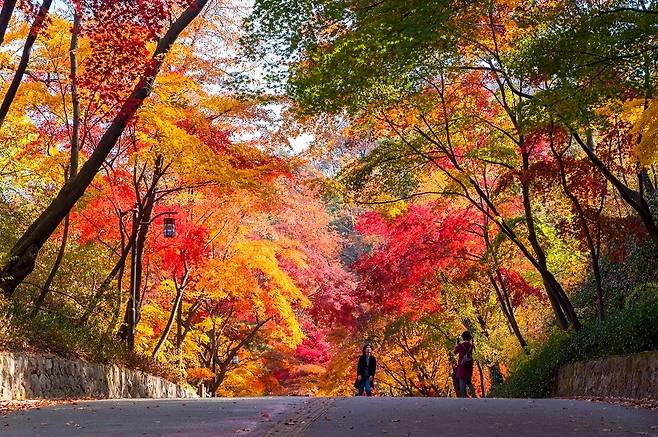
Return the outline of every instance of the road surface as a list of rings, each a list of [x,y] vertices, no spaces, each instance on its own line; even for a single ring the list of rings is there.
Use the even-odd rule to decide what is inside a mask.
[[[115,400],[89,401],[56,405],[44,408],[13,413],[0,417],[0,436],[68,436],[284,436],[288,437],[371,436],[580,436],[658,436],[658,412],[602,403],[572,400],[396,398],[329,398],[271,397],[267,398],[229,398],[186,400]]]

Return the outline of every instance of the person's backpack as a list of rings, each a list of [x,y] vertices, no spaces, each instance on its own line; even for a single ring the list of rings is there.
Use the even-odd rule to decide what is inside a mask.
[[[459,364],[463,367],[471,367],[473,364],[473,355],[472,357],[473,347],[471,343],[467,349],[464,354]]]

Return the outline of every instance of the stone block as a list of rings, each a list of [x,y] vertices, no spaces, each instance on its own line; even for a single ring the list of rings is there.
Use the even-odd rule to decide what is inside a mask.
[[[148,397],[152,398],[197,397],[194,391],[154,376],[113,365],[103,365],[49,356],[19,353],[0,353],[0,400],[36,398],[56,398],[63,397],[82,398],[86,397],[101,398],[131,398]]]
[[[627,356],[614,356],[586,362],[579,362],[567,364],[559,369],[554,390],[554,395],[560,397],[588,396],[597,397],[612,397],[634,399],[658,400],[658,351],[650,351]]]

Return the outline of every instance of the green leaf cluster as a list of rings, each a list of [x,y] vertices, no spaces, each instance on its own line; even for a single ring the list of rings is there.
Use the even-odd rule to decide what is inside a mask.
[[[396,198],[402,198],[415,191],[419,184],[416,168],[425,164],[426,160],[415,153],[411,153],[408,147],[399,141],[391,140],[385,140],[380,143],[378,147],[364,157],[342,170],[337,179],[350,190],[361,194],[366,197],[377,198],[381,193],[385,193]]]
[[[418,0],[374,2],[364,0],[286,1],[258,0],[247,24],[248,37],[242,42],[255,59],[265,60],[266,68],[274,82],[288,79],[288,91],[306,112],[312,113],[319,110],[336,111],[343,108],[360,109],[372,102],[385,103],[399,99],[400,93],[422,87],[421,71],[438,62],[437,53],[454,53],[456,32],[449,20],[455,11],[448,0]],[[281,68],[282,62],[291,64],[290,70]]]
[[[637,2],[623,1],[609,1],[587,6],[579,1],[563,1],[558,7],[544,11],[538,8],[532,11],[533,22],[528,28],[515,53],[509,55],[510,72],[517,77],[527,77],[536,82],[538,88],[532,104],[535,110],[550,108],[553,114],[558,114],[563,121],[587,123],[596,120],[596,109],[616,100],[626,98],[633,93],[638,96],[650,96],[654,94],[656,69],[658,65],[658,5],[654,2],[644,9],[637,7]]]

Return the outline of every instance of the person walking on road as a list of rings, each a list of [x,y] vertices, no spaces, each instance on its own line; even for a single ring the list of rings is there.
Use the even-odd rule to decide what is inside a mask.
[[[467,397],[467,388],[470,393],[471,397],[476,397],[475,389],[472,383],[473,365],[474,364],[473,357],[474,347],[472,343],[472,334],[468,331],[466,331],[461,334],[462,342],[460,342],[458,338],[454,351],[454,353],[458,355],[456,368],[457,386],[457,397]]]
[[[376,370],[376,359],[372,354],[372,348],[370,344],[365,344],[362,349],[362,354],[359,358],[357,368],[357,378],[355,382],[355,388],[358,388],[357,396],[362,396],[364,393],[368,396],[372,396],[374,377]]]

